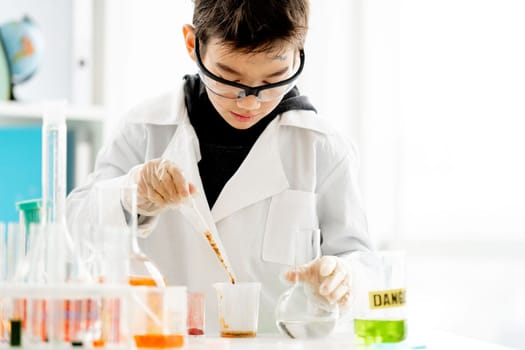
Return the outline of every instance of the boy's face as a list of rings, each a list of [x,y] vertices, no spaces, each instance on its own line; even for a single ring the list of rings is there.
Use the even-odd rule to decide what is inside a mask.
[[[299,52],[291,46],[276,50],[253,54],[233,51],[230,47],[217,40],[211,39],[205,48],[200,47],[202,63],[208,71],[221,78],[234,82],[253,87],[279,82],[292,76],[297,69]],[[279,103],[283,96],[279,96],[269,101],[261,101],[255,95],[251,95],[241,98],[232,99],[221,96],[210,90],[211,86],[206,89],[210,100],[217,111],[228,124],[237,129],[248,129],[270,113]]]

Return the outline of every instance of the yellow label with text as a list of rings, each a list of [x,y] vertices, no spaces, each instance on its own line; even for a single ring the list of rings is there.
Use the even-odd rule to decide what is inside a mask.
[[[369,292],[369,297],[370,309],[382,309],[398,307],[404,306],[406,302],[406,290],[403,288],[399,289],[395,289],[378,291],[373,291]]]

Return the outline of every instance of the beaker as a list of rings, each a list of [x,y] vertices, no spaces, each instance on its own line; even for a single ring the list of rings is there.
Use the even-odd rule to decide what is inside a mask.
[[[318,292],[319,284],[300,280],[299,273],[294,273],[305,267],[316,263],[321,256],[320,243],[320,230],[303,230],[299,229],[291,233],[293,241],[293,257],[290,265],[287,270],[295,276],[294,284],[280,296],[278,300],[275,312],[276,322],[277,327],[282,334],[295,339],[322,338],[329,335],[335,327],[339,312],[338,304],[329,304]]]
[[[248,338],[255,337],[257,332],[258,322],[259,303],[261,284],[257,282],[242,282],[240,283],[216,283],[212,285],[217,291],[218,312],[220,333],[221,337],[228,338]]]
[[[140,349],[142,348],[153,349],[180,348],[184,346],[186,337],[187,301],[186,287],[182,286],[171,286],[163,288],[141,286],[132,289],[132,301],[134,304],[132,316],[134,320],[133,329],[132,329],[136,347]]]
[[[403,341],[406,337],[406,289],[405,256],[403,252],[397,251],[378,251],[376,252],[358,252],[350,255],[350,262],[352,283],[354,330],[357,343],[361,345],[367,345],[385,343],[397,343]]]

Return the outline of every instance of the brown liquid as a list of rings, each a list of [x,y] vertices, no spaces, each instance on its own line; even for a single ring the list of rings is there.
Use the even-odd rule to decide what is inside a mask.
[[[228,329],[229,327],[229,326],[226,322],[223,317],[220,317],[220,318],[219,322],[222,329]]]
[[[176,334],[145,334],[143,335],[135,335],[134,338],[137,348],[155,348],[159,349],[168,348],[180,348],[184,346],[184,336]]]
[[[252,331],[221,331],[220,336],[224,338],[251,338],[256,337],[256,332]]]
[[[205,231],[205,235],[210,245],[214,251],[217,257],[228,274],[230,278],[231,283],[234,284],[236,283],[235,277],[233,275],[229,267],[224,260],[220,251],[216,243],[213,239],[212,235],[210,231]]]

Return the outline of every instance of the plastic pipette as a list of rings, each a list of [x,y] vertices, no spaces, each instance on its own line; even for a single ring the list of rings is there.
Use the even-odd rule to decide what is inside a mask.
[[[235,284],[236,279],[234,274],[231,268],[224,259],[223,255],[212,234],[206,222],[196,207],[194,202],[193,197],[190,196],[183,200],[179,208],[182,213],[189,221],[197,231],[204,234],[208,242],[222,265],[228,274],[229,277],[232,284]]]

